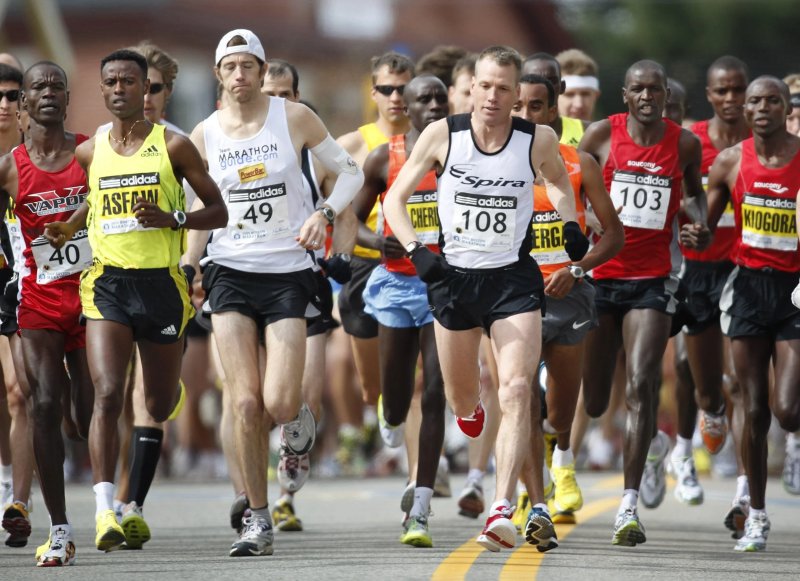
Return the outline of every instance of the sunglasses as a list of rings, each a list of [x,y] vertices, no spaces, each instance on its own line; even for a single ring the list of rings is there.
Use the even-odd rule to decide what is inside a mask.
[[[152,83],[150,84],[149,93],[151,95],[153,95],[161,93],[167,85],[164,83]]]
[[[4,97],[10,102],[16,102],[19,98],[20,90],[9,90],[5,91],[0,91],[0,102]]]
[[[374,89],[381,94],[388,97],[392,95],[396,90],[401,97],[404,93],[405,85],[400,85],[396,86],[392,85],[374,85]]]

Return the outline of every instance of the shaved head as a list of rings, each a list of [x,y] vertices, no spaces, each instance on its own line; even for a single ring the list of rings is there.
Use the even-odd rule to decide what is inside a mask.
[[[758,77],[751,82],[747,89],[746,94],[748,97],[757,88],[765,86],[770,86],[776,88],[779,93],[788,107],[791,108],[791,95],[788,85],[780,79],[774,76],[768,75],[764,75]]]
[[[421,88],[431,86],[439,86],[446,92],[447,88],[443,81],[433,74],[424,74],[414,78],[407,83],[404,93],[404,99],[407,104],[415,98]],[[414,96],[409,96],[410,92]]]
[[[729,71],[737,71],[743,74],[745,81],[749,78],[749,71],[747,66],[743,61],[736,57],[730,55],[726,55],[716,59],[709,67],[707,73],[707,83],[711,85],[712,74],[720,70]]]
[[[640,60],[629,67],[625,75],[625,86],[629,84],[631,77],[635,74],[645,72],[657,72],[663,80],[664,86],[666,86],[667,80],[667,75],[663,66],[658,62],[651,60]]]

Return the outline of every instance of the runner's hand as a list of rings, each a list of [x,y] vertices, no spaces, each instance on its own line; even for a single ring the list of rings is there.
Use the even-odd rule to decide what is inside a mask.
[[[176,227],[176,221],[172,213],[166,212],[160,208],[156,203],[148,202],[144,197],[138,197],[137,202],[132,208],[135,217],[142,226],[148,228],[171,228]]]
[[[545,279],[545,294],[550,297],[557,299],[564,298],[570,291],[577,281],[566,267],[558,270],[553,273]]]
[[[429,283],[436,282],[443,279],[446,274],[448,267],[447,263],[444,257],[433,252],[425,246],[420,246],[411,254],[410,258],[416,269],[419,278],[424,282]]]
[[[72,229],[67,222],[53,222],[45,224],[44,228],[43,235],[53,247],[58,249],[64,246],[67,241],[71,239],[74,234]]]
[[[328,259],[320,258],[316,261],[322,269],[325,275],[340,284],[344,284],[350,281],[352,277],[352,272],[350,262],[342,257],[340,254],[334,254]]]
[[[578,223],[573,221],[569,221],[564,224],[563,229],[563,234],[565,241],[565,249],[571,261],[576,262],[581,260],[585,255],[589,248],[589,241],[582,231]]]
[[[384,257],[394,259],[402,258],[406,256],[406,252],[405,249],[396,237],[391,235],[383,239],[381,251]]]

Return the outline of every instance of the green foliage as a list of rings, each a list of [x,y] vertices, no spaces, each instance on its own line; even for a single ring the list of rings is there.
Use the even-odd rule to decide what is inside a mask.
[[[731,54],[744,60],[751,69],[751,78],[765,73],[782,77],[792,72],[800,72],[800,4],[794,0],[564,0],[561,6],[561,20],[573,33],[577,46],[591,54],[600,64],[600,75],[603,92],[599,113],[604,115],[623,110],[620,92],[625,71],[630,64],[642,58],[651,58],[664,64],[669,74],[687,85],[692,117],[703,118],[711,114],[704,95],[705,73],[708,65],[719,56]]]

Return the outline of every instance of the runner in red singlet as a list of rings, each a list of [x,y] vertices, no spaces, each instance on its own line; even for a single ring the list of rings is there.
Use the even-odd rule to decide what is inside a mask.
[[[60,566],[70,564],[76,554],[72,532],[66,513],[64,490],[64,447],[61,434],[62,408],[62,393],[71,387],[77,427],[81,436],[88,436],[94,393],[86,359],[84,327],[80,325],[81,305],[78,292],[80,271],[91,263],[91,253],[85,229],[60,249],[54,249],[42,235],[45,224],[58,220],[65,221],[79,208],[87,195],[86,176],[74,157],[75,148],[87,137],[65,132],[64,127],[68,97],[66,74],[60,66],[50,62],[40,62],[28,69],[23,78],[23,104],[31,116],[26,141],[0,160],[0,181],[2,187],[15,202],[15,212],[19,221],[24,242],[24,263],[20,272],[21,299],[18,316],[25,365],[33,396],[33,443],[40,485],[51,520],[49,548],[36,560],[38,566]]]
[[[699,140],[689,132],[661,117],[668,92],[666,75],[662,65],[652,61],[638,61],[627,70],[623,92],[629,113],[615,115],[591,125],[581,142],[580,148],[600,160],[607,188],[625,229],[625,246],[619,254],[593,271],[596,287],[596,302],[600,324],[588,336],[583,379],[586,411],[595,418],[606,411],[618,350],[625,349],[627,373],[626,402],[629,410],[624,443],[624,494],[614,527],[612,544],[632,546],[646,541],[645,532],[636,511],[640,492],[644,506],[655,507],[662,501],[665,491],[664,461],[669,451],[669,437],[657,431],[656,416],[661,378],[660,370],[676,305],[673,284],[669,277],[672,267],[670,250],[674,222],[684,197],[685,210],[691,221],[684,238],[685,245],[704,247],[710,237],[705,222],[705,196],[701,185],[699,170],[701,154]]]
[[[795,433],[800,427],[800,400],[797,389],[800,378],[800,313],[791,304],[792,291],[797,282],[800,269],[796,216],[797,196],[800,189],[800,138],[786,132],[785,121],[791,107],[788,86],[777,78],[765,76],[756,79],[748,86],[745,98],[745,116],[754,136],[726,150],[718,156],[709,176],[709,225],[715,228],[729,200],[733,203],[736,237],[732,257],[736,267],[728,278],[720,300],[722,330],[730,338],[736,374],[743,392],[745,420],[742,438],[742,457],[749,483],[750,503],[744,534],[734,548],[738,551],[761,551],[765,549],[770,526],[765,507],[767,471],[767,434],[773,413],[784,430]],[[770,364],[774,365],[774,385],[770,387]]]

